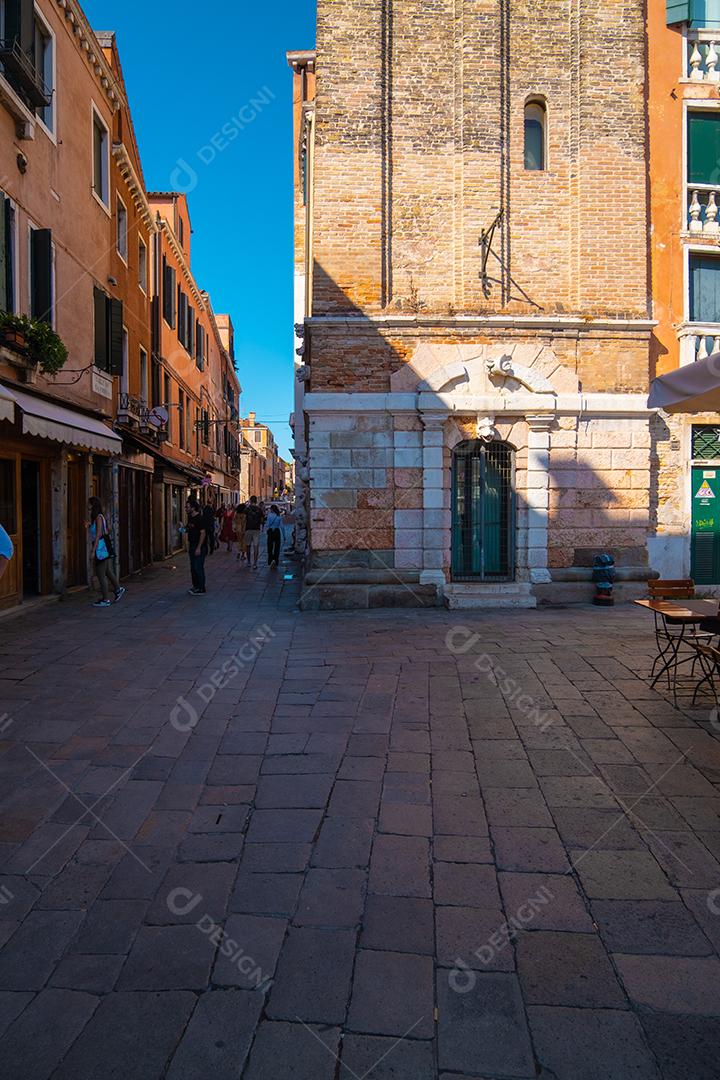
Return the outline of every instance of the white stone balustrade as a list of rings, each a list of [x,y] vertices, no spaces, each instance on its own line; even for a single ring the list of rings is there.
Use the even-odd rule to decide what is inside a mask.
[[[712,339],[712,347],[708,350],[708,343],[711,339],[706,335],[699,335],[694,338],[695,350],[695,359],[700,360],[704,359],[709,355],[720,352],[720,335],[716,336]]]
[[[704,35],[688,41],[688,64],[687,77],[694,82],[703,82],[718,83],[720,79],[720,72],[718,68],[719,58],[716,41]]]
[[[678,336],[680,344],[680,362],[681,366],[705,359],[708,355],[720,352],[720,327],[716,324],[694,324],[688,323],[681,326],[678,330]]]
[[[688,207],[688,231],[693,234],[714,235],[720,234],[720,224],[718,220],[718,215],[720,195],[720,188],[714,188],[710,186],[697,185],[688,187],[689,200]]]

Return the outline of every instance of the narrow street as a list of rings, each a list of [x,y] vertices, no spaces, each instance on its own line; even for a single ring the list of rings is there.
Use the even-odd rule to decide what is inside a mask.
[[[630,607],[456,613],[442,609],[299,615],[296,565],[252,573],[222,550],[208,560],[208,596],[190,597],[185,557],[130,582],[121,604],[95,611],[86,592],[0,624],[0,1057],[3,1080],[352,1080],[433,1080],[437,1077],[532,1080],[708,1080],[716,1076],[720,1025],[720,732],[707,708],[682,712],[646,685],[655,644],[648,615]]]

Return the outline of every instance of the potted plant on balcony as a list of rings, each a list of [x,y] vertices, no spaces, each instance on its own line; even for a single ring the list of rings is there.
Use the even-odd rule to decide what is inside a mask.
[[[27,334],[27,346],[30,357],[39,364],[40,370],[44,375],[54,375],[62,369],[68,358],[68,349],[54,330],[45,322],[38,320],[31,322]]]
[[[0,312],[0,342],[13,351],[24,353],[26,346],[26,336],[28,321],[26,317],[14,315],[10,313]]]
[[[54,375],[63,368],[68,356],[67,348],[55,331],[44,321],[30,319],[26,316],[0,312],[0,341],[11,351],[18,355],[13,362],[25,370],[37,368],[45,375]]]

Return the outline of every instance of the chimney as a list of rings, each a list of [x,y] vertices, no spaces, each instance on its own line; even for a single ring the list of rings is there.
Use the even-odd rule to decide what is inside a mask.
[[[250,411],[248,415],[248,420],[251,425],[254,425],[256,420],[256,414],[254,411]]]

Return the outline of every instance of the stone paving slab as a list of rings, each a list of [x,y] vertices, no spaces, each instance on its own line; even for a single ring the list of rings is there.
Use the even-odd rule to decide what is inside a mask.
[[[720,1017],[720,731],[709,702],[678,707],[647,684],[655,645],[649,620],[633,607],[498,612],[385,611],[325,614],[297,612],[298,584],[264,568],[251,577],[220,551],[208,563],[210,591],[200,604],[164,565],[131,584],[121,604],[96,612],[83,594],[0,625],[0,710],[11,718],[0,742],[0,1073],[16,1080],[191,1080],[208,1075],[245,1080],[534,1080],[716,1080]],[[479,636],[468,652],[452,652],[449,631],[462,626]],[[516,682],[517,692],[488,677],[488,656]],[[222,679],[223,666],[244,649],[236,676]]]

